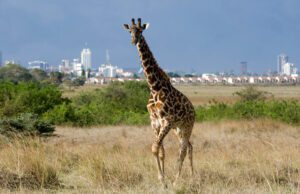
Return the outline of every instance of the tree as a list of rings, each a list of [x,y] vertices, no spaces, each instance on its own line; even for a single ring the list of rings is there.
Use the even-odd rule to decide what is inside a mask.
[[[43,81],[49,79],[49,77],[46,72],[40,69],[34,69],[30,71],[31,74],[35,80],[39,81]]]
[[[257,89],[253,86],[247,86],[247,87],[241,90],[242,91],[238,91],[234,93],[233,94],[233,95],[237,95],[240,99],[242,102],[253,101],[265,100],[269,94],[270,95],[272,94],[270,93],[265,91],[261,91]]]
[[[50,75],[50,81],[53,83],[57,84],[61,84],[63,80],[64,76],[64,74],[59,72],[51,72]]]
[[[7,65],[1,68],[0,69],[0,80],[10,81],[16,83],[24,81],[25,82],[35,80],[34,78],[26,68],[19,66],[21,65],[15,64],[7,64]]]
[[[84,85],[86,80],[85,77],[79,77],[77,78],[72,81],[74,87],[75,86],[80,86]]]
[[[194,75],[190,74],[185,74],[184,77],[194,77]]]
[[[176,73],[172,72],[169,72],[167,73],[169,77],[180,77],[180,75]]]

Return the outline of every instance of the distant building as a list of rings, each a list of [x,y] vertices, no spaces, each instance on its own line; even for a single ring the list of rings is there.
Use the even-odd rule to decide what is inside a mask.
[[[83,69],[87,72],[88,70],[92,68],[92,62],[91,58],[92,54],[90,49],[88,48],[86,48],[82,50],[81,55],[81,64],[83,65]]]
[[[58,68],[59,70],[59,72],[66,73],[66,74],[70,74],[72,72],[72,68],[70,62],[71,61],[67,59],[63,59],[61,62],[61,63]]]
[[[72,73],[73,71],[74,75],[78,76],[82,76],[84,68],[83,67],[82,63],[79,62],[79,59],[73,59],[72,65],[73,67]]]
[[[243,75],[247,75],[248,73],[247,66],[247,62],[246,61],[242,61],[241,63],[240,61],[240,74]]]
[[[32,61],[28,62],[28,69],[40,69],[44,71],[48,71],[49,69],[49,64],[47,62],[43,61],[35,60],[37,61]]]
[[[294,74],[297,74],[297,69],[295,65],[296,64],[290,63],[286,62],[288,63],[283,64],[282,67],[282,75],[286,75],[290,76]]]
[[[280,54],[278,57],[277,66],[277,70],[279,75],[283,75],[283,65],[287,63],[288,63],[288,56],[284,54]]]
[[[4,65],[13,64],[20,64],[19,61],[13,60],[15,59],[11,59],[9,60],[5,60]]]
[[[110,65],[112,64],[104,64],[100,66],[99,69],[99,75],[105,77],[110,77],[108,78],[116,77],[117,73],[116,74],[117,70],[117,67],[115,66]]]

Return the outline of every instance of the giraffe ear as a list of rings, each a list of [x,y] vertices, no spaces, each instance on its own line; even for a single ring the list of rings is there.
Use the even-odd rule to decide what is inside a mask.
[[[143,25],[143,29],[145,30],[149,28],[150,24],[148,23],[144,24]]]
[[[125,24],[123,25],[124,29],[129,31],[129,25],[127,24]]]

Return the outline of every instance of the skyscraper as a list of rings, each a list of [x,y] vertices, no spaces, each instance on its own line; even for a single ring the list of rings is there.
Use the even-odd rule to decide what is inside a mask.
[[[240,61],[240,74],[243,75],[247,75],[247,62],[246,61],[242,61],[241,63]]]
[[[90,49],[88,48],[86,48],[82,50],[81,55],[81,63],[86,73],[89,69],[91,69],[92,66],[91,57],[92,54]]]
[[[284,54],[280,54],[278,57],[278,65],[277,63],[278,67],[277,68],[278,74],[281,74],[279,75],[283,74],[283,65],[287,63],[288,61],[288,56]]]

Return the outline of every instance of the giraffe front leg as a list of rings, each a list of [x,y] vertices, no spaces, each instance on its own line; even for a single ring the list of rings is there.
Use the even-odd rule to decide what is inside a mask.
[[[171,128],[169,125],[168,125],[161,127],[161,128],[158,135],[156,140],[152,145],[152,152],[156,158],[159,175],[158,176],[160,181],[163,183],[164,187],[168,186],[164,183],[164,156],[163,140],[166,135],[167,135]]]
[[[161,180],[163,179],[164,169],[164,163],[162,163],[161,154],[162,147],[155,143],[157,141],[155,141],[152,146],[152,152],[155,158],[156,164],[157,162],[158,179]],[[160,130],[161,127],[159,121],[156,117],[155,113],[152,113],[150,116],[151,122],[151,126],[154,132],[156,140],[158,139],[158,137]]]
[[[180,144],[179,156],[178,158],[177,165],[177,169],[178,171],[176,175],[175,181],[173,183],[174,187],[176,185],[177,181],[180,176],[183,163],[184,160],[187,153],[187,148],[189,144],[189,141],[184,139],[181,139]]]
[[[156,142],[156,140],[152,145],[152,152],[155,158],[156,163],[157,165],[158,175],[158,179],[162,182],[164,181],[164,177],[162,168],[159,157],[159,146]]]
[[[165,152],[163,144],[162,144],[159,149],[159,157],[162,170],[162,173],[165,174],[164,166]]]

